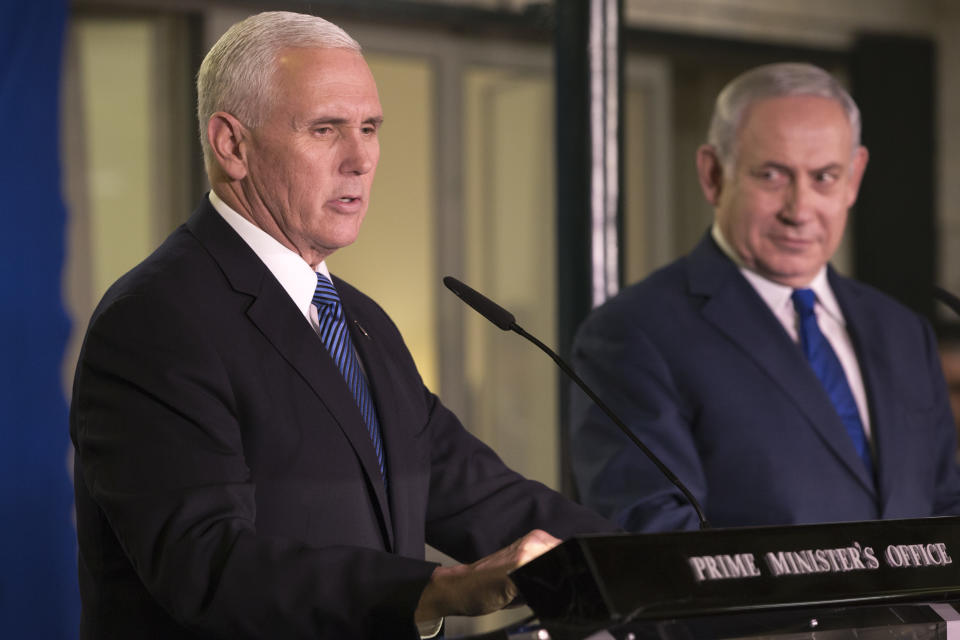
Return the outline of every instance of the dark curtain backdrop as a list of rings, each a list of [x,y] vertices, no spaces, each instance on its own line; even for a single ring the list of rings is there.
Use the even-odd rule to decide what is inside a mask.
[[[59,83],[67,9],[65,0],[5,0],[0,3],[0,123],[4,147],[0,154],[0,216],[0,297],[3,311],[0,315],[0,513],[0,637],[11,640],[76,638],[79,614],[69,458],[68,411],[60,380],[60,366],[70,327],[60,292],[65,246],[65,209],[60,191],[59,132]]]

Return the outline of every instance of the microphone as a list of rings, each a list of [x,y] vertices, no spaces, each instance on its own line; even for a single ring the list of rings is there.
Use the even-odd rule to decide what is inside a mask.
[[[710,528],[709,524],[699,503],[689,490],[679,479],[623,422],[573,370],[569,365],[547,346],[516,323],[514,315],[488,298],[451,276],[444,276],[443,281],[444,285],[468,305],[502,330],[507,331],[514,331],[531,342],[547,354],[569,378],[579,386],[590,398],[614,423],[646,456],[674,486],[678,488],[695,510],[702,530]],[[960,309],[960,300],[956,301]]]
[[[956,314],[960,315],[960,298],[940,287],[935,285],[933,288],[933,297],[939,300],[954,311]]]

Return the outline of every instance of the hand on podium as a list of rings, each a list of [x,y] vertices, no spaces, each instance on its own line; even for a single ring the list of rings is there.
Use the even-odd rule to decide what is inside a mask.
[[[415,622],[420,623],[451,615],[475,616],[495,612],[511,604],[517,596],[517,588],[508,575],[513,570],[560,544],[561,540],[541,530],[533,530],[511,544],[471,564],[435,568],[421,596],[415,614]]]

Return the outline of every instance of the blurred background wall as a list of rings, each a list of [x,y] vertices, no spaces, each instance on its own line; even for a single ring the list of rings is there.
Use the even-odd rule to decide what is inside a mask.
[[[557,329],[557,297],[569,283],[558,282],[558,239],[572,232],[556,225],[556,136],[583,136],[583,131],[555,131],[557,110],[576,97],[556,94],[554,3],[517,0],[242,2],[187,0],[73,0],[60,6],[60,22],[37,19],[30,0],[13,0],[0,22],[0,52],[19,46],[48,52],[44,59],[18,58],[24,85],[60,86],[46,97],[48,110],[61,114],[33,127],[55,132],[41,159],[0,175],[29,199],[49,192],[44,243],[66,247],[62,265],[42,253],[5,252],[16,274],[41,261],[60,275],[62,303],[71,321],[56,326],[45,378],[23,379],[17,360],[4,353],[5,379],[16,379],[7,403],[26,408],[42,389],[53,412],[10,413],[4,424],[8,474],[20,479],[4,488],[5,521],[15,522],[25,502],[41,502],[55,516],[32,527],[69,524],[66,399],[87,318],[107,286],[186,219],[206,189],[196,131],[193,78],[202,55],[228,26],[249,13],[270,9],[300,10],[333,19],[361,42],[377,80],[386,117],[373,201],[359,242],[329,259],[332,270],[375,297],[396,320],[429,384],[472,430],[519,470],[553,487],[565,486],[557,374],[550,360],[516,336],[505,335],[462,306],[441,284],[442,275],[454,275],[512,310],[522,326],[551,346],[564,347]],[[809,60],[846,78],[865,113],[864,139],[873,152],[864,193],[835,266],[842,271],[870,280],[904,299],[933,319],[943,340],[946,369],[960,371],[957,323],[918,287],[935,283],[960,293],[960,151],[960,6],[948,0],[624,0],[624,203],[620,248],[624,283],[631,283],[691,248],[712,217],[696,183],[692,153],[704,137],[713,98],[723,83],[750,66],[780,60]],[[23,597],[65,621],[44,637],[74,637],[77,597],[71,580],[38,579]],[[56,312],[13,304],[8,296],[7,340],[12,346],[25,325],[43,329]],[[0,636],[24,615],[19,578],[0,578]],[[4,72],[0,105],[6,114],[19,105],[17,125],[27,131],[23,149],[37,144],[22,112],[27,99]],[[72,560],[72,537],[43,538],[61,571]],[[40,447],[51,463],[23,472],[19,461],[30,447]],[[451,631],[488,629],[501,621],[493,619],[477,623],[453,622]],[[897,114],[907,114],[910,134],[905,141],[892,134]],[[0,531],[0,548],[18,548],[20,538]],[[7,202],[6,219],[20,222],[27,213]],[[40,445],[22,443],[22,433],[46,433]],[[60,186],[67,213],[56,207]],[[34,175],[33,184],[10,176]]]

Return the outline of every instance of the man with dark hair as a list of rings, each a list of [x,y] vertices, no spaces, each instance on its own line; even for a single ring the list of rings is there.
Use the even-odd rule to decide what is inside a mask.
[[[690,254],[623,291],[589,315],[574,342],[574,366],[651,449],[691,489],[713,526],[738,526],[902,518],[960,513],[960,479],[954,462],[955,430],[933,333],[925,320],[876,290],[840,275],[828,265],[840,242],[867,163],[868,152],[860,143],[860,114],[852,98],[827,72],[809,64],[785,64],[762,66],[735,78],[718,96],[707,142],[698,150],[696,161],[700,185],[716,214],[712,228]],[[572,400],[573,467],[583,502],[631,530],[656,531],[698,527],[695,510],[586,398],[576,393]]]

